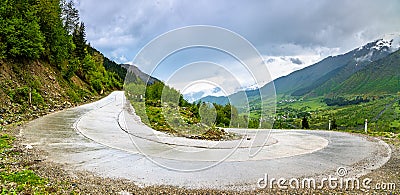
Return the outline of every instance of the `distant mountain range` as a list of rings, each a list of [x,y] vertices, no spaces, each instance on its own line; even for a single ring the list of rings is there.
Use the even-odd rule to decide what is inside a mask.
[[[400,61],[399,57],[400,53],[398,50],[400,46],[400,35],[392,35],[381,39],[377,40],[344,54],[332,57],[328,57],[317,63],[274,80],[275,89],[278,95],[285,95],[306,97],[313,96],[352,94],[396,93],[400,91]],[[226,97],[220,97],[208,96],[200,99],[200,101],[224,104],[237,95],[236,93]],[[259,98],[260,94],[269,91],[266,89],[271,87],[270,83],[258,89],[245,91],[249,100]]]

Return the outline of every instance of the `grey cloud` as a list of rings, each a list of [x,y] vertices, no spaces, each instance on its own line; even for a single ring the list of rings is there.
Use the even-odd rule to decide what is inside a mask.
[[[267,63],[271,63],[275,61],[276,60],[272,58],[268,58],[265,62]]]
[[[300,65],[304,63],[298,58],[290,58],[290,61],[295,64]]]
[[[191,1],[157,1],[139,0],[135,1],[127,0],[112,1],[106,0],[86,0],[80,2],[78,6],[82,20],[87,24],[87,34],[89,42],[107,55],[124,55],[128,59],[132,59],[139,49],[152,39],[164,32],[183,26],[200,24],[220,26],[235,31],[249,40],[264,55],[272,55],[277,56],[301,54],[305,52],[316,52],[323,51],[325,55],[330,55],[330,52],[345,52],[377,38],[383,34],[400,31],[400,1],[394,0],[379,1],[371,0],[338,0],[334,1],[328,0],[299,0],[295,1],[282,0],[236,1],[209,1],[205,0]]]

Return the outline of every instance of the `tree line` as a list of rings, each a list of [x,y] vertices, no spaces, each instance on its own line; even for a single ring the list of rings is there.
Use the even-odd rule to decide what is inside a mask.
[[[238,112],[237,109],[229,104],[225,105],[212,104],[200,101],[191,103],[184,99],[183,95],[177,90],[166,85],[162,82],[157,81],[153,84],[147,85],[145,94],[146,106],[162,107],[161,102],[177,102],[179,107],[189,112],[190,117],[193,117],[197,119],[197,121],[208,121],[203,117],[208,117],[205,115],[211,115],[211,113],[216,113],[214,122],[206,122],[209,126],[213,125],[220,126],[224,126],[228,127],[230,124],[232,114],[236,116]],[[201,111],[203,111],[204,115],[200,115]]]
[[[367,102],[371,101],[367,98],[364,98],[360,96],[358,96],[354,98],[349,100],[350,99],[343,98],[345,97],[341,97],[325,98],[323,101],[329,106],[336,106],[334,105],[341,106],[354,105]]]

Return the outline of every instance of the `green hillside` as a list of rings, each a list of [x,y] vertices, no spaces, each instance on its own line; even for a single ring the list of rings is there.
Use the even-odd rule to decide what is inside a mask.
[[[124,78],[127,71],[108,59],[98,51],[87,45],[85,37],[85,25],[79,21],[79,14],[72,2],[62,4],[57,0],[40,0],[36,1],[24,0],[20,1],[14,0],[0,1],[0,107],[0,124],[5,125],[31,119],[50,112],[94,100],[113,90],[122,89]]]
[[[372,94],[370,95],[379,94],[395,94],[400,92],[400,51],[398,51],[393,53],[387,57],[377,61],[371,63],[364,69],[354,74],[348,79],[332,90],[336,94]]]
[[[126,79],[125,88],[126,95],[135,109],[135,113],[140,117],[142,122],[156,130],[164,132],[173,135],[197,139],[220,140],[232,139],[236,136],[227,132],[216,126],[225,127],[229,127],[231,123],[238,116],[235,108],[228,105],[223,106],[215,104],[208,104],[199,102],[195,103],[188,103],[177,90],[166,85],[161,81],[157,81],[145,84],[146,78],[142,80],[138,75],[144,76],[143,71],[139,74],[133,74],[132,70],[141,71],[136,68],[129,68],[128,76],[132,78]]]
[[[301,97],[283,96],[279,96],[276,114],[274,128],[296,128],[302,128],[302,123],[304,115],[308,120],[309,128],[314,129],[329,129],[329,119],[333,129],[347,131],[364,132],[365,119],[369,120],[369,133],[388,133],[384,135],[391,136],[400,133],[400,114],[399,109],[400,93],[400,51],[396,51],[390,55],[369,63],[359,70],[354,72],[348,78],[341,82],[340,79],[348,76],[331,76],[324,84],[311,90],[306,96]],[[347,69],[353,66],[346,66],[337,72],[347,71],[353,72]]]
[[[311,90],[318,86],[314,84],[322,84],[328,79],[333,76],[332,72],[346,65],[353,57],[354,53],[352,52],[346,54],[337,56],[331,57],[326,58],[319,62],[313,65],[300,70],[294,72],[286,76],[278,78],[279,79],[274,80],[275,85],[277,94],[290,95],[298,90],[302,90],[302,93],[297,92],[296,95],[301,96],[307,93]]]
[[[15,127],[28,121],[49,113],[99,99],[111,91],[122,89],[126,71],[117,64],[87,44],[85,38],[85,25],[79,21],[79,14],[71,1],[60,4],[60,0],[2,0],[0,4],[0,165],[0,181],[2,194],[62,194],[66,192],[61,188],[48,188],[48,177],[39,177],[36,170],[31,163],[27,164],[31,155],[24,154],[17,144],[13,144],[14,140],[20,141],[12,136],[18,134],[19,128]],[[70,185],[67,180],[58,186]]]
[[[274,120],[273,128],[282,129],[294,129],[303,128],[304,119],[307,123],[306,128],[317,129],[328,129],[329,119],[333,124],[335,129],[346,131],[364,132],[364,127],[365,119],[369,120],[369,133],[383,132],[400,133],[399,103],[400,97],[400,51],[390,53],[390,48],[384,48],[376,49],[376,41],[340,56],[334,57],[330,57],[310,67],[295,72],[285,77],[280,78],[276,80],[275,85],[277,89],[277,106],[275,116],[271,116]],[[255,99],[250,104],[253,119],[258,120],[260,115],[256,113],[261,101]],[[328,66],[329,72],[321,72],[324,66]],[[332,69],[334,63],[338,65],[336,69]],[[318,75],[317,72],[324,73],[324,75]]]
[[[330,62],[337,65],[341,65],[337,69],[333,70],[317,79],[313,82],[305,83],[300,87],[294,91],[291,95],[296,96],[323,96],[331,93],[333,89],[342,83],[354,74],[368,66],[372,62],[385,58],[392,53],[392,48],[387,46],[381,47],[377,47],[382,40],[378,40],[367,44],[359,48],[353,50],[345,54],[338,56],[334,57],[333,56],[334,60]],[[311,72],[305,69],[299,71],[303,73],[313,77],[312,72]],[[311,66],[320,66],[320,62],[316,64]],[[279,81],[277,87],[279,90]],[[293,79],[293,76],[288,75]],[[325,63],[324,66],[328,66]],[[348,58],[343,58],[346,56]]]

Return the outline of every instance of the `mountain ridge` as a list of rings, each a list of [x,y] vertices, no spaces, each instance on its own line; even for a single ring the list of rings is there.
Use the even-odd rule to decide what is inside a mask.
[[[376,93],[385,93],[394,94],[400,92],[400,50],[392,53],[387,57],[370,63],[363,69],[350,76],[350,77],[335,88],[333,88],[333,92],[339,94],[353,94],[351,93],[364,94],[365,92]]]
[[[362,70],[372,63],[385,58],[399,50],[400,44],[400,34],[398,35],[394,35],[389,37],[390,40],[382,38],[368,43],[362,46],[352,50],[346,53],[335,56],[330,56],[314,64],[299,70],[293,72],[288,75],[277,78],[273,82],[276,89],[276,94],[282,95],[297,96],[302,97],[315,96],[332,95],[332,89],[344,82],[358,72]],[[198,101],[211,101],[212,103],[225,102],[230,97],[235,96],[236,92],[228,97],[224,97],[206,96]],[[252,90],[247,90],[245,94],[256,94],[263,90],[266,85],[258,89]],[[340,90],[336,90],[335,93],[344,93]],[[255,97],[249,97],[250,99]]]
[[[127,70],[127,74],[125,78],[125,83],[129,83],[134,81],[137,79],[139,79],[145,83],[149,84],[150,85],[155,83],[156,82],[160,82],[160,80],[145,73],[139,69],[136,65],[126,64],[121,64],[119,65]]]

